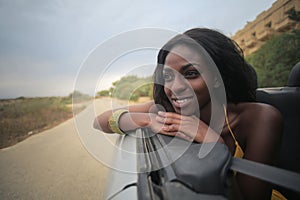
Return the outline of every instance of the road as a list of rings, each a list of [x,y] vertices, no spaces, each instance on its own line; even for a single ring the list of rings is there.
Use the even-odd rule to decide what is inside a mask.
[[[67,121],[54,128],[32,136],[14,146],[0,150],[0,199],[102,199],[109,168],[106,162],[102,163],[97,160],[101,160],[101,155],[97,157],[97,152],[105,152],[110,147],[106,147],[105,141],[99,141],[104,134],[92,128],[92,120],[95,116],[94,105],[90,106],[74,118]],[[110,102],[107,98],[103,100],[97,100],[97,114],[111,107]],[[112,153],[106,152],[106,156],[111,158]],[[92,137],[88,139],[84,139],[85,136]],[[81,138],[85,141],[83,146]],[[111,141],[115,141],[113,135]],[[89,145],[88,141],[94,142]]]

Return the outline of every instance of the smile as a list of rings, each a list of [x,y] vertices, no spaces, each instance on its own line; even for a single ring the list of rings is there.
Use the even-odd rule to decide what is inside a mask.
[[[179,108],[183,107],[187,105],[191,102],[192,98],[193,97],[185,97],[183,98],[172,98],[172,101],[175,107],[179,107]]]

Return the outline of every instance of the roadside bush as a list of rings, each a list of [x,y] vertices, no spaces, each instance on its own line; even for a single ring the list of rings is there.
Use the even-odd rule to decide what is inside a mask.
[[[274,37],[269,40],[257,51],[250,55],[246,57],[246,60],[256,69],[258,77],[258,87],[271,87],[282,86],[286,85],[288,76],[293,66],[300,61],[300,31],[299,29],[292,32],[284,33],[280,35]]]
[[[131,75],[132,76],[127,76],[123,77],[119,80],[113,83],[113,85],[110,89],[112,96],[113,97],[124,100],[138,101],[139,97],[144,97],[149,96],[149,91],[153,90],[152,89],[152,81],[151,77],[148,77],[144,78]]]

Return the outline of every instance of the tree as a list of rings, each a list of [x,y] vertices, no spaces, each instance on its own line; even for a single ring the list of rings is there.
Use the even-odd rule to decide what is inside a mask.
[[[258,75],[258,87],[272,87],[283,86],[286,84],[288,76],[292,67],[300,61],[300,30],[294,30],[296,31],[280,34],[282,35],[275,36],[269,40],[257,51],[250,55],[245,58],[256,70]]]
[[[69,94],[69,98],[72,99],[73,99],[73,103],[79,103],[84,102],[90,100],[91,100],[92,97],[79,91],[75,90],[73,92]]]
[[[101,97],[105,97],[110,96],[110,91],[108,90],[102,90],[98,92],[97,95],[97,96]]]
[[[149,96],[149,91],[153,90],[152,89],[152,78],[150,77],[140,77],[133,75],[129,75],[131,76],[126,76],[121,78],[121,79],[116,81],[112,83],[112,87],[108,90],[111,94],[111,96],[119,99],[137,101],[140,97],[145,96]]]

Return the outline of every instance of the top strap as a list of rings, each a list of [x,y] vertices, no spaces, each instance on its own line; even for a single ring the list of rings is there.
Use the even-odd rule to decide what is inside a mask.
[[[236,139],[236,138],[230,126],[227,114],[227,110],[225,105],[223,106],[224,110],[226,123],[230,133],[231,133],[232,138],[234,139],[236,148],[235,150],[234,157],[241,158],[244,156],[244,153],[237,140]]]

